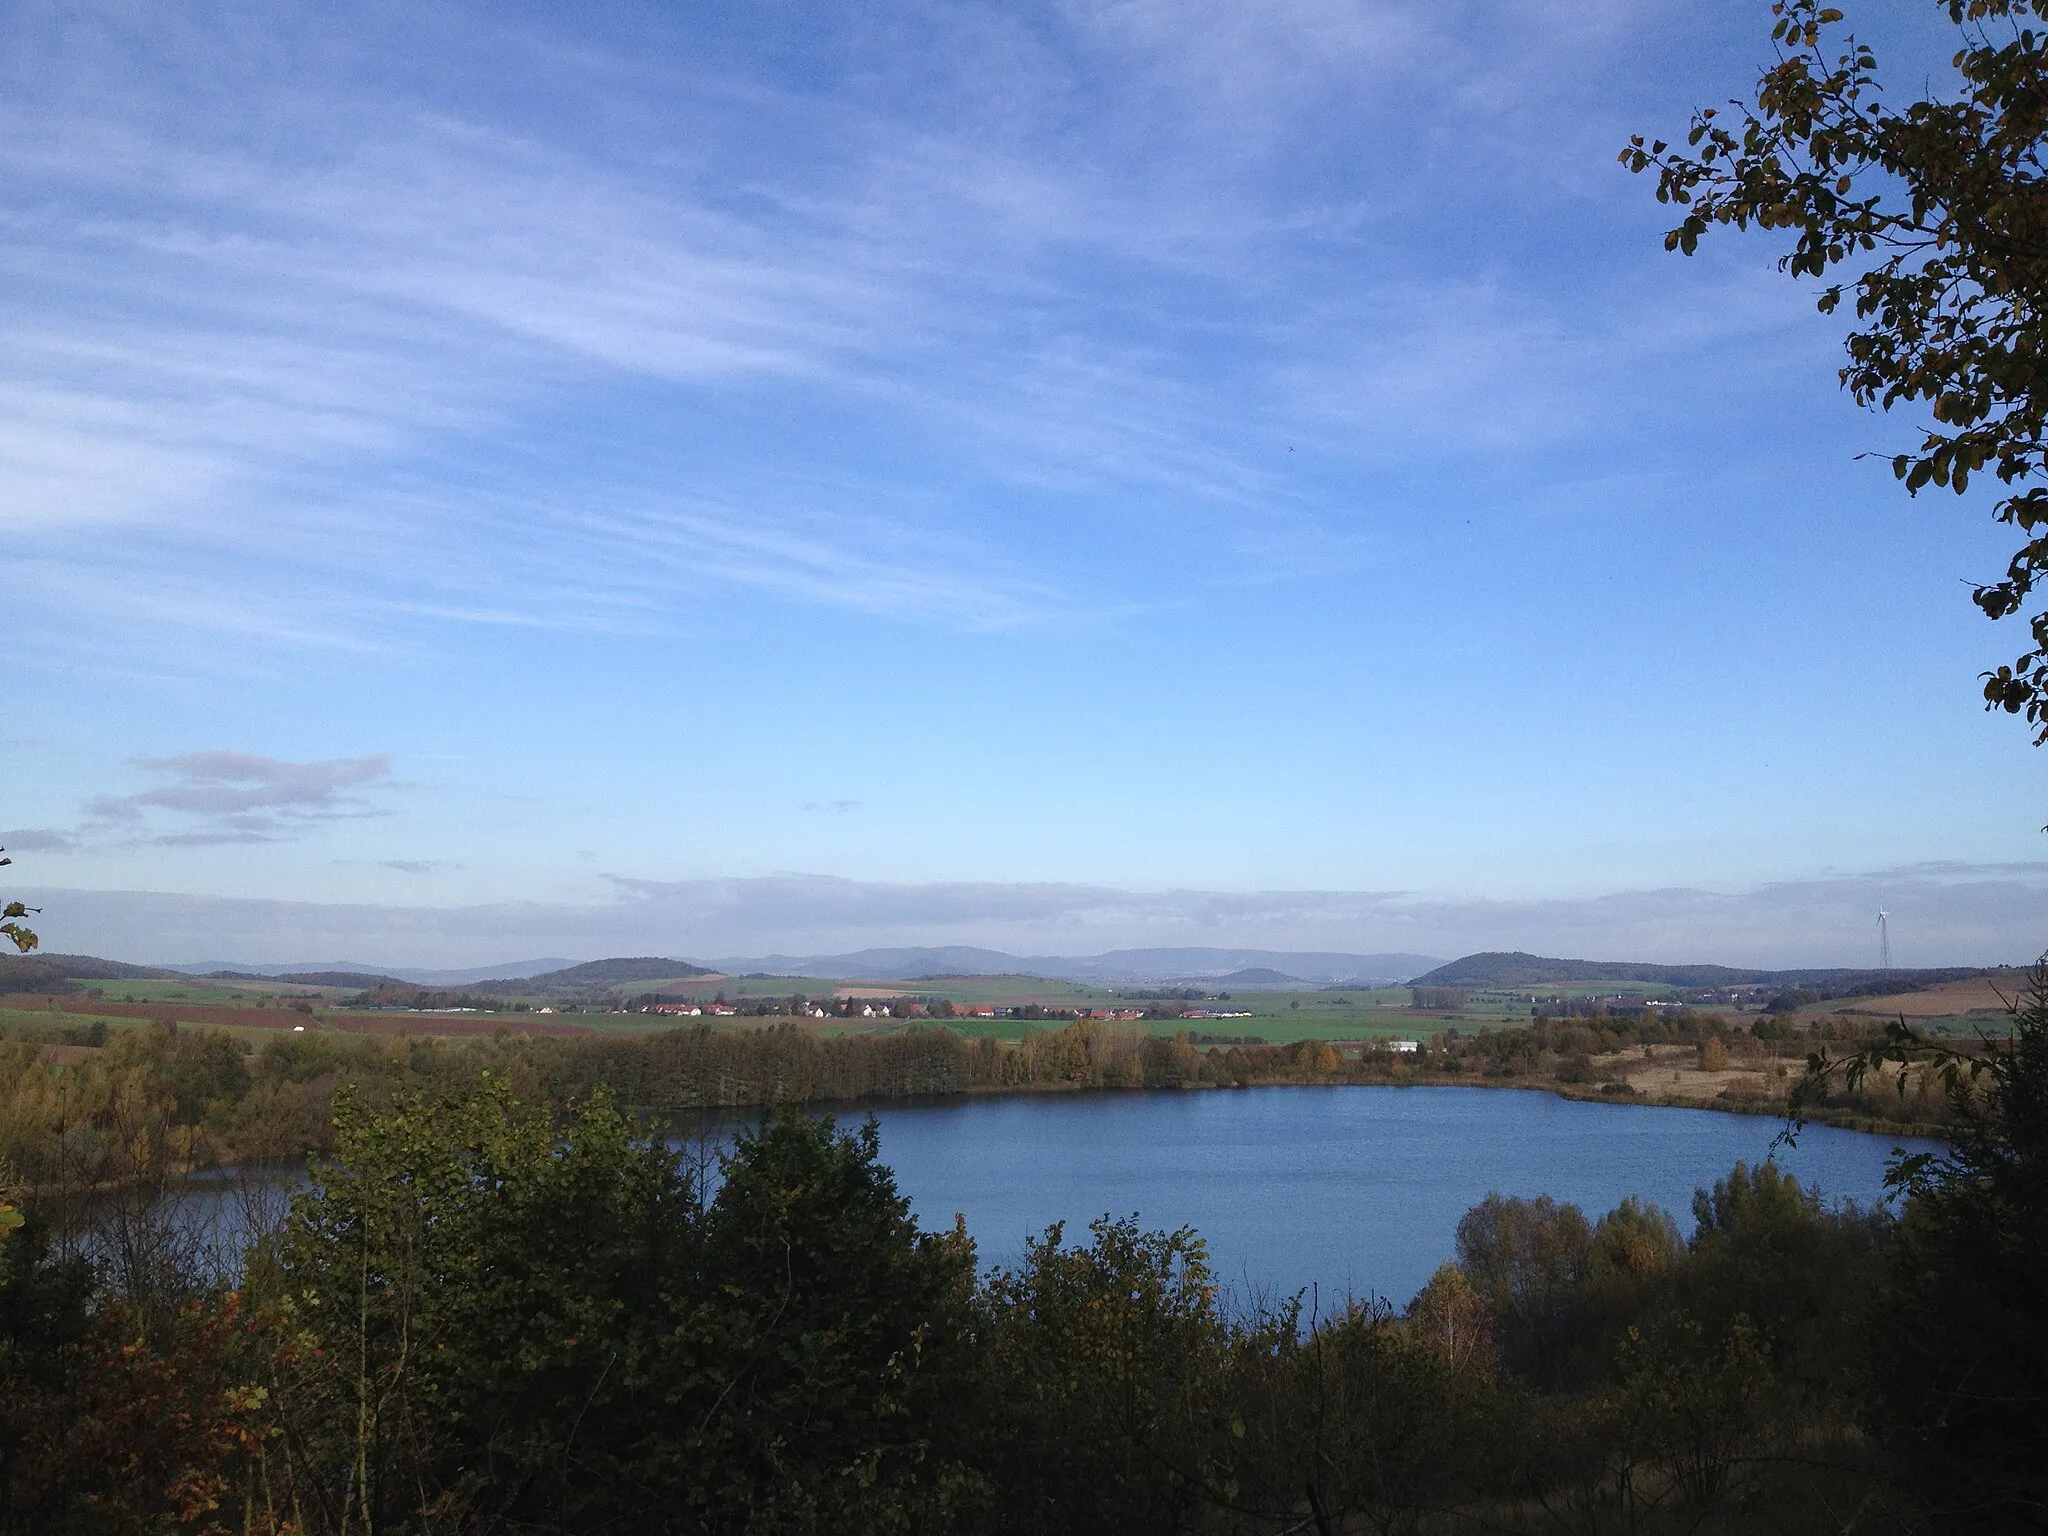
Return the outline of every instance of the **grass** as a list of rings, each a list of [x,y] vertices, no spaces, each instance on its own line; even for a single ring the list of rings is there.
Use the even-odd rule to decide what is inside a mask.
[[[309,987],[275,983],[266,983],[136,980],[92,980],[83,984],[100,990],[102,1001],[124,1003],[182,1003],[220,1007],[255,1005],[262,999],[280,999],[285,1002],[334,1000],[351,994],[351,989]]]
[[[1246,1012],[1246,1017],[1187,1020],[1173,1018],[1142,1021],[1142,1027],[1161,1036],[1180,1032],[1227,1037],[1257,1037],[1273,1045],[1309,1039],[1425,1038],[1448,1027],[1473,1029],[1522,1025],[1530,1016],[1527,991],[1472,990],[1457,1012],[1413,1013],[1408,988],[1299,988],[1284,990],[1230,990],[1190,983],[1207,995],[1185,1001],[1185,1006]],[[638,983],[617,989],[632,998],[656,991],[707,1003],[718,994],[735,1001],[803,994],[809,998],[918,996],[943,998],[964,1009],[1036,1005],[1047,1010],[1097,1010],[1183,1001],[1140,996],[1175,989],[1162,986],[1109,986],[1014,975],[890,980],[804,976],[719,977],[694,982]],[[195,979],[94,982],[106,1003],[179,1004],[227,1008],[311,1001],[329,1009],[355,993],[353,989]],[[548,1018],[604,1032],[642,1035],[709,1021],[567,1010]],[[1006,1018],[940,1020],[969,1038],[1019,1039],[1026,1027],[1059,1028],[1060,1020],[1027,1021]],[[487,1015],[516,1034],[542,1000],[528,999],[529,1011],[515,1011],[510,996]],[[1591,984],[1550,990],[1565,996],[1657,990],[1640,984]],[[901,1021],[821,1021],[826,1033],[901,1029]],[[756,1027],[776,1020],[723,1020],[716,1027]],[[431,1032],[432,1016],[411,1015],[415,1032]],[[72,1014],[66,1024],[89,1023],[90,1014]]]
[[[0,1007],[0,1033],[24,1027],[38,1031],[61,1030],[80,1036],[95,1023],[105,1024],[109,1036],[129,1030],[150,1027],[148,1020],[35,1008],[31,1009]],[[269,1028],[209,1024],[199,1027],[220,1032],[253,1049],[264,1041],[278,1037],[280,1031]]]

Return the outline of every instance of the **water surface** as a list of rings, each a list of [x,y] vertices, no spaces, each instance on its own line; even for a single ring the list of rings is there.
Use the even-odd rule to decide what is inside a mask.
[[[1207,1240],[1218,1276],[1238,1294],[1273,1297],[1313,1284],[1323,1294],[1376,1294],[1404,1303],[1453,1249],[1456,1222],[1489,1192],[1570,1200],[1594,1218],[1630,1194],[1661,1204],[1690,1232],[1692,1192],[1726,1174],[1736,1161],[1761,1162],[1782,1125],[1775,1117],[1565,1100],[1543,1092],[1441,1087],[1284,1086],[1223,1091],[1036,1095],[875,1108],[883,1155],[925,1227],[947,1227],[962,1212],[986,1262],[1014,1262],[1028,1237],[1061,1220],[1073,1242],[1096,1216],[1137,1214],[1146,1227],[1195,1226]],[[1816,1126],[1778,1154],[1781,1165],[1832,1198],[1875,1204],[1894,1139]]]
[[[1543,1092],[1446,1087],[1282,1086],[1219,1091],[1041,1094],[874,1106],[882,1154],[924,1228],[947,1229],[961,1212],[986,1264],[1015,1263],[1027,1238],[1064,1221],[1067,1241],[1087,1241],[1086,1224],[1103,1214],[1136,1215],[1146,1227],[1193,1226],[1207,1240],[1216,1274],[1238,1298],[1274,1300],[1312,1286],[1322,1298],[1372,1294],[1403,1304],[1453,1250],[1457,1220],[1490,1192],[1572,1201],[1594,1218],[1631,1194],[1665,1207],[1689,1233],[1693,1191],[1725,1175],[1737,1161],[1764,1161],[1783,1123],[1774,1117],[1561,1099]],[[304,1172],[273,1169],[195,1179],[181,1198],[179,1224],[230,1262],[248,1233],[270,1223]],[[1832,1199],[1875,1204],[1895,1139],[1813,1126],[1777,1158],[1791,1172]],[[706,1125],[712,1132],[754,1119],[726,1115]],[[845,1128],[865,1120],[866,1109],[836,1113]]]

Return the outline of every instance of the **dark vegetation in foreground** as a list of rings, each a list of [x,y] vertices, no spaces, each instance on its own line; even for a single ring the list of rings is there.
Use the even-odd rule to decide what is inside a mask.
[[[1080,1244],[1051,1229],[1015,1268],[980,1274],[965,1233],[920,1233],[867,1132],[780,1111],[707,1162],[647,1133],[601,1086],[556,1107],[455,1052],[432,1091],[343,1092],[314,1185],[225,1272],[201,1266],[141,1183],[89,1206],[50,1190],[24,1198],[26,1225],[0,1234],[0,1533],[700,1532],[757,1531],[1215,1532],[2038,1529],[2045,1515],[2043,1382],[2048,1382],[2048,972],[2006,1042],[1930,1060],[1952,1101],[1952,1153],[1902,1165],[1903,1216],[1833,1209],[1770,1166],[1737,1169],[1696,1198],[1689,1241],[1665,1213],[1629,1201],[1593,1222],[1570,1205],[1489,1197],[1460,1223],[1456,1255],[1400,1313],[1375,1304],[1230,1310],[1220,1299],[1198,1237],[1104,1218]],[[1902,1033],[1862,1065],[1932,1050]]]

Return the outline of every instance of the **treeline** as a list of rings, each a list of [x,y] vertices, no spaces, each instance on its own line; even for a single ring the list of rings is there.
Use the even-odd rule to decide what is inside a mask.
[[[30,1185],[75,1188],[145,1176],[164,1157],[183,1168],[292,1161],[333,1148],[332,1104],[345,1086],[374,1106],[411,1094],[443,1095],[489,1071],[503,1077],[526,1099],[562,1108],[607,1088],[632,1113],[660,1118],[702,1110],[952,1095],[998,1089],[1216,1086],[1328,1076],[1337,1070],[1336,1055],[1323,1046],[1205,1050],[1137,1028],[1083,1020],[1055,1030],[1027,1029],[1017,1044],[918,1026],[888,1033],[824,1036],[793,1024],[743,1029],[684,1028],[651,1036],[607,1035],[484,1038],[374,1037],[315,1031],[280,1034],[256,1048],[218,1030],[154,1025],[109,1033],[104,1025],[22,1026],[0,1041],[0,1158]]]
[[[5,955],[0,957],[0,995],[74,995],[86,990],[83,983],[69,978],[63,968],[47,960]]]
[[[1509,1082],[1596,1086],[1633,1094],[1627,1082],[1616,1080],[1617,1058],[1676,1046],[1692,1052],[1694,1064],[1708,1072],[1747,1068],[1744,1079],[1723,1092],[1730,1103],[1784,1099],[1802,1080],[1806,1058],[1815,1047],[1870,1045],[1884,1036],[1866,1021],[1831,1019],[1800,1029],[1772,1015],[1741,1024],[1715,1013],[1686,1009],[1646,1010],[1534,1019],[1529,1026],[1465,1034],[1447,1029],[1420,1058],[1420,1071],[1433,1067],[1450,1076]],[[1907,1074],[1903,1091],[1895,1080],[1852,1084],[1837,1079],[1806,1088],[1804,1106],[1816,1117],[1850,1123],[1881,1123],[1938,1132],[1952,1120],[1952,1107],[1937,1074],[1918,1069]]]
[[[96,1243],[33,1199],[23,1228],[0,1232],[0,1536],[182,1531],[217,1536],[958,1532],[989,1533],[1606,1532],[2038,1530],[2047,1514],[2043,1262],[2048,1213],[2048,993],[1983,1092],[1958,1091],[1958,1138],[1946,1163],[1909,1165],[1904,1219],[1830,1206],[1772,1167],[1740,1167],[1696,1197],[1689,1239],[1665,1212],[1628,1201],[1593,1222],[1571,1205],[1491,1196],[1459,1223],[1455,1255],[1401,1311],[1366,1301],[1228,1306],[1198,1236],[1103,1218],[1078,1245],[1055,1226],[1010,1267],[981,1272],[966,1234],[919,1232],[868,1131],[852,1135],[789,1112],[740,1137],[711,1170],[646,1134],[600,1089],[566,1113],[523,1098],[506,1076],[470,1077],[439,1096],[341,1096],[332,1162],[226,1280]]]
[[[1757,1093],[1781,1094],[1795,1081],[1782,1046],[1709,1014],[1593,1020],[1541,1020],[1526,1028],[1443,1035],[1410,1055],[1375,1047],[1345,1055],[1328,1043],[1211,1045],[1090,1019],[1024,1032],[1020,1042],[965,1038],[942,1026],[827,1037],[794,1024],[737,1029],[696,1026],[657,1034],[443,1039],[293,1031],[249,1047],[222,1031],[154,1025],[109,1033],[103,1024],[22,1026],[0,1041],[0,1160],[29,1186],[79,1189],[221,1164],[289,1162],[332,1149],[334,1096],[346,1085],[372,1106],[413,1094],[443,1095],[489,1071],[509,1081],[523,1099],[560,1108],[585,1101],[602,1086],[633,1114],[668,1119],[699,1111],[1040,1089],[1193,1089],[1289,1083],[1408,1083],[1488,1081],[1598,1091],[1605,1085],[1594,1059],[1640,1047],[1678,1044],[1696,1050],[1700,1066],[1753,1066]],[[1952,1108],[1936,1074],[1920,1072],[1902,1097],[1887,1083],[1833,1084],[1813,1092],[1810,1111],[1823,1117],[1944,1127]]]

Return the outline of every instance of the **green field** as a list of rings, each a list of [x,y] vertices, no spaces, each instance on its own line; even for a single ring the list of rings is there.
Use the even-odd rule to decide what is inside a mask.
[[[735,1002],[800,994],[819,1002],[837,997],[945,999],[959,1009],[1101,1010],[1161,1006],[1244,1012],[1244,1017],[1132,1021],[1152,1033],[1260,1039],[1270,1044],[1429,1036],[1448,1028],[1507,1027],[1530,1019],[1530,992],[1473,989],[1457,1011],[1414,1012],[1409,988],[1319,988],[1232,990],[1190,982],[1186,987],[1093,985],[1038,977],[1011,975],[894,980],[808,976],[715,976],[679,981],[634,983],[611,990],[635,1002],[656,992],[705,1004],[720,996]],[[313,1002],[346,1018],[337,1006],[356,991],[273,982],[192,979],[91,982],[105,1002],[235,1007]],[[558,1009],[551,1018],[600,1031],[639,1035],[700,1023],[715,1028],[758,1028],[774,1019],[688,1019],[602,1010],[602,1003],[506,996],[488,1013],[514,1032],[546,1002]],[[1017,1040],[1027,1028],[1057,1029],[1061,1019],[1026,1020],[1006,1017],[935,1020],[966,1036]],[[812,1022],[825,1033],[882,1032],[907,1028],[903,1020],[832,1019]],[[1544,995],[1607,995],[1656,992],[1647,984],[1621,983],[1547,988]],[[0,1010],[4,1022],[54,1022],[45,1011]],[[433,1030],[432,1014],[421,1014],[412,1028],[421,1034]],[[90,1014],[62,1015],[67,1028],[89,1024]],[[1165,998],[1158,993],[1199,989],[1199,999]],[[111,1028],[130,1027],[136,1020],[108,1020]]]
[[[96,1024],[104,1024],[109,1035],[132,1029],[149,1027],[151,1021],[37,1008],[32,1009],[0,1007],[0,1034],[24,1027],[39,1032],[58,1030],[82,1036]],[[247,1050],[280,1034],[277,1029],[209,1024],[192,1027],[225,1033],[237,1040]]]
[[[287,1004],[296,1001],[333,1001],[352,994],[351,989],[323,988],[268,982],[125,980],[87,980],[83,985],[98,990],[104,1002],[181,1003],[208,1006],[233,1006],[256,1003],[260,999],[278,999]]]

